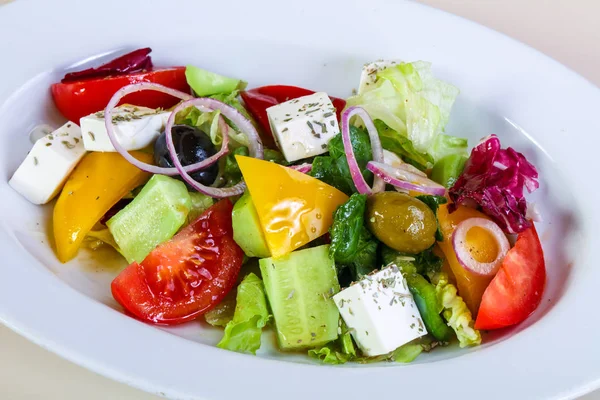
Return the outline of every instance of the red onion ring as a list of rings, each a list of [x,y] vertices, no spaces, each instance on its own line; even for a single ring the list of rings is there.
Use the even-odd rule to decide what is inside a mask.
[[[308,163],[304,163],[302,164],[290,166],[288,167],[302,173],[309,173],[312,169],[312,164]]]
[[[105,123],[109,139],[114,148],[128,161],[140,169],[150,173],[174,176],[179,174],[176,168],[165,168],[156,166],[139,161],[131,155],[121,146],[116,137],[112,120],[112,111],[118,104],[122,98],[129,94],[146,90],[152,90],[168,94],[183,100],[190,100],[195,98],[189,94],[158,84],[146,82],[143,82],[126,86],[118,90],[109,102],[105,109]],[[211,99],[206,99],[212,106],[201,105],[197,106],[200,111],[206,112],[210,112],[216,109],[220,109],[222,114],[226,116],[237,125],[240,130],[248,136],[250,145],[249,148],[250,155],[256,158],[263,158],[263,152],[262,143],[252,123],[234,108],[224,103]],[[212,165],[219,157],[214,156],[200,162],[188,165],[184,167],[186,172],[194,172]],[[225,121],[220,117],[219,124],[224,137],[229,128]],[[174,109],[171,115],[178,113]],[[177,110],[184,109],[178,107]]]
[[[342,136],[343,143],[351,176],[358,192],[362,194],[370,194],[379,192],[385,189],[385,182],[377,176],[374,179],[373,188],[369,187],[362,174],[357,162],[351,142],[350,133],[350,119],[356,115],[360,117],[368,132],[371,143],[373,159],[378,162],[383,163],[383,150],[377,130],[372,120],[366,110],[359,106],[353,106],[344,111],[341,118]]]
[[[181,103],[175,108],[169,117],[165,128],[166,132],[170,132],[173,126],[176,114],[180,111],[193,105],[199,109],[220,110],[223,115],[231,120],[240,130],[246,134],[249,140],[249,153],[251,157],[262,159],[264,154],[262,144],[257,132],[252,124],[238,111],[234,108],[217,100],[206,98],[192,98]],[[188,184],[198,191],[209,196],[216,198],[223,198],[241,194],[244,192],[246,186],[243,181],[231,187],[225,188],[216,188],[204,185],[192,178],[181,163],[177,155],[173,140],[172,135],[166,135],[166,143],[174,165],[181,176]],[[220,152],[226,152],[229,136],[226,130],[223,135],[223,144]],[[214,164],[218,157],[212,161]],[[211,157],[212,158],[218,154],[218,153]]]
[[[104,112],[105,118],[105,123],[108,137],[115,150],[121,154],[127,161],[144,171],[154,174],[160,174],[170,176],[178,175],[177,168],[165,168],[145,163],[136,159],[125,149],[121,145],[117,139],[112,122],[112,111],[126,95],[140,91],[149,90],[157,91],[168,94],[183,100],[188,100],[194,98],[191,95],[159,84],[143,82],[126,86],[118,90],[113,96],[107,105]],[[202,163],[196,163],[186,167],[187,172],[194,172],[207,166],[205,165],[197,166]]]
[[[145,90],[153,90],[172,95],[185,101],[179,104],[170,114],[165,131],[170,132],[172,128],[176,114],[180,111],[190,106],[196,106],[200,111],[207,112],[220,109],[221,114],[228,118],[247,136],[249,143],[249,153],[252,157],[262,159],[264,155],[261,139],[251,122],[244,117],[238,110],[220,101],[208,98],[196,98],[186,93],[169,88],[159,84],[149,83],[139,83],[126,86],[115,93],[105,109],[105,123],[109,139],[116,150],[128,161],[140,169],[150,173],[173,176],[179,174],[189,184],[197,190],[212,197],[221,198],[241,194],[245,189],[245,184],[242,182],[230,188],[216,188],[204,186],[192,178],[189,173],[205,168],[211,165],[228,152],[229,135],[228,131],[229,127],[225,122],[222,116],[219,116],[219,125],[222,131],[223,141],[220,151],[214,155],[198,163],[192,164],[184,167],[179,161],[173,142],[172,135],[166,135],[167,146],[175,168],[162,168],[142,162],[136,159],[125,150],[117,140],[112,122],[112,111],[123,97],[132,93]]]
[[[509,242],[502,230],[497,224],[484,218],[469,218],[459,223],[452,235],[452,244],[458,260],[461,265],[466,269],[476,274],[484,276],[491,276],[495,275],[502,264],[503,260],[510,248]],[[472,255],[469,249],[466,245],[466,236],[469,230],[474,227],[478,227],[484,229],[492,234],[498,246],[498,253],[495,260],[488,263],[478,262]]]
[[[374,161],[370,161],[367,165],[367,169],[383,180],[384,182],[405,190],[414,191],[430,195],[444,196],[446,192],[446,188],[431,180],[421,175],[409,171],[408,168],[396,168],[386,164]]]

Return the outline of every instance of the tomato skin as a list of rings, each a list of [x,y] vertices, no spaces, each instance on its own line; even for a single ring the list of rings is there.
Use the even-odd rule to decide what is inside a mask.
[[[171,240],[160,245],[154,250],[139,264],[134,262],[122,271],[111,284],[112,296],[123,306],[128,313],[143,321],[163,325],[174,325],[189,321],[208,311],[222,300],[235,285],[243,261],[244,253],[234,240],[231,220],[232,202],[227,199],[217,203],[210,208],[194,222],[174,236]],[[204,273],[198,272],[204,268]],[[211,278],[206,275],[206,270]]]
[[[51,90],[54,101],[60,112],[68,119],[78,124],[81,117],[103,110],[117,90],[130,84],[144,82],[158,83],[190,94],[190,89],[185,76],[185,67],[175,67],[163,69],[156,69],[152,71],[135,73],[105,78],[83,80],[79,81],[53,84]],[[131,94],[125,97],[120,104],[125,103],[152,108],[168,108],[178,103],[179,99],[163,93],[148,90]]]
[[[285,85],[268,85],[239,93],[244,101],[246,107],[259,124],[265,134],[261,137],[265,146],[276,149],[266,110],[270,107],[296,98],[314,94],[314,91],[298,87]],[[329,96],[336,110],[337,117],[339,122],[341,117],[341,113],[346,104],[345,100],[338,98]]]
[[[519,234],[514,247],[508,252],[503,261],[501,268],[485,291],[483,295],[481,304],[475,325],[476,329],[490,330],[497,329],[517,324],[525,320],[540,304],[544,290],[546,278],[545,262],[542,247],[537,233],[533,224],[532,227]]]

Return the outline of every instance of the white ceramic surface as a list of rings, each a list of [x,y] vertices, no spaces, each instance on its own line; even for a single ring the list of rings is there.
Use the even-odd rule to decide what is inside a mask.
[[[390,393],[386,382],[398,382],[404,393],[419,395],[426,386],[432,396],[445,393],[468,376],[477,376],[474,390],[461,392],[462,397],[564,398],[596,387],[600,378],[599,349],[581,337],[597,328],[593,305],[594,285],[599,275],[587,250],[598,244],[593,229],[599,217],[593,206],[597,190],[586,183],[591,174],[581,170],[580,160],[593,160],[599,124],[593,115],[600,98],[598,90],[573,73],[536,52],[474,24],[414,4],[379,1],[340,8],[338,3],[305,2],[283,6],[264,1],[241,4],[227,14],[219,5],[173,2],[173,10],[187,10],[169,17],[169,23],[159,23],[165,2],[121,3],[106,0],[101,8],[65,1],[61,9],[70,10],[69,23],[53,25],[51,32],[41,36],[26,30],[16,17],[28,6],[33,27],[60,11],[43,1],[30,0],[21,6],[16,3],[0,12],[0,36],[14,39],[0,43],[0,51],[10,62],[0,67],[11,80],[0,80],[0,195],[2,199],[0,249],[6,256],[0,271],[8,283],[0,293],[0,319],[32,340],[84,366],[146,390],[182,398],[232,398],[252,392],[268,398],[263,386],[268,383],[271,397],[304,398],[332,394],[358,396]],[[463,352],[453,349],[435,352],[408,366],[384,365],[359,368],[336,368],[288,363],[232,354],[199,343],[214,344],[219,333],[194,324],[164,332],[119,315],[107,287],[115,271],[82,254],[78,262],[62,265],[55,261],[46,238],[48,210],[31,206],[9,190],[5,182],[30,146],[25,133],[38,121],[61,122],[48,99],[47,84],[58,78],[70,63],[114,49],[151,45],[158,64],[189,63],[247,79],[253,87],[266,83],[289,83],[322,89],[345,97],[356,84],[361,64],[376,57],[433,60],[436,73],[462,89],[447,131],[474,139],[495,131],[506,144],[515,146],[536,162],[542,174],[542,189],[532,197],[541,203],[546,221],[540,228],[547,255],[549,278],[545,300],[539,311],[526,323],[475,351]],[[227,29],[222,29],[223,19],[205,17],[220,11],[227,16]],[[271,21],[247,28],[246,18]],[[262,358],[281,357],[267,345]],[[494,373],[479,376],[486,366]],[[114,23],[117,8],[122,22]],[[327,33],[315,27],[328,25]],[[235,375],[236,386],[227,383]],[[348,385],[360,378],[361,385]]]

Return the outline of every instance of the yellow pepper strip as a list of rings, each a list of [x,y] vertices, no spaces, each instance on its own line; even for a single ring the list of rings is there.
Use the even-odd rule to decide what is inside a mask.
[[[457,225],[466,219],[475,217],[489,219],[486,215],[472,208],[460,205],[457,207],[456,211],[451,214],[448,212],[447,203],[439,207],[437,215],[444,238],[444,242],[437,242],[443,252],[456,280],[459,293],[464,300],[473,315],[477,315],[480,303],[484,292],[493,277],[484,276],[478,275],[465,269],[459,262],[452,245],[452,235]],[[485,235],[478,235],[473,242],[468,244],[475,252],[484,253],[489,252],[486,248],[490,242]]]
[[[317,179],[294,170],[271,162],[242,156],[235,156],[255,206],[272,257],[277,258],[281,257],[328,232],[333,220],[333,213],[338,207],[349,199],[345,194],[333,187],[328,185]]]
[[[92,152],[85,156],[71,174],[64,186],[54,208],[53,219],[53,228],[58,260],[64,263],[74,258],[86,235],[109,209],[134,188],[144,183],[151,176],[131,164],[118,153],[108,152]],[[135,158],[150,164],[153,158],[151,154],[139,152],[130,152]]]

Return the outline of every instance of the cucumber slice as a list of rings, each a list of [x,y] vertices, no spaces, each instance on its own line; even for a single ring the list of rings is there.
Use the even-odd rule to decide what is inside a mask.
[[[107,221],[107,225],[122,253],[129,263],[134,262],[141,262],[156,246],[172,237],[185,222],[191,207],[191,201],[190,196],[184,183],[178,180],[162,175],[154,175],[143,188],[133,201]]]
[[[233,235],[234,239],[248,257],[254,257],[265,258],[271,256],[266,242],[256,209],[252,201],[249,191],[246,191],[244,195],[235,203],[232,213],[232,222],[234,234]]]
[[[320,346],[337,338],[338,334],[339,311],[331,297],[340,290],[334,262],[329,256],[329,245],[321,246],[293,252],[280,259],[266,258],[259,261],[261,271],[267,295],[275,321],[279,344],[282,350],[293,350]]]

